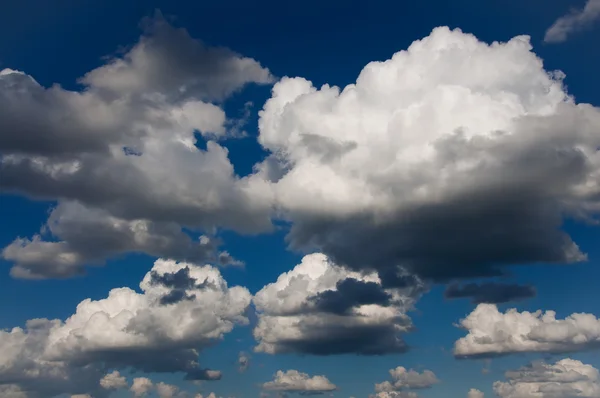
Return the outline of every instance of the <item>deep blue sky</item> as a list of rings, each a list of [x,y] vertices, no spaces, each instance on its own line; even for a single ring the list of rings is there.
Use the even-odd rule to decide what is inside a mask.
[[[166,15],[175,16],[176,24],[187,28],[191,35],[213,45],[221,45],[258,60],[277,76],[302,76],[319,85],[325,82],[342,86],[353,82],[364,65],[373,60],[384,60],[441,25],[460,28],[484,41],[507,40],[516,35],[531,35],[535,52],[543,59],[548,70],[560,69],[566,73],[568,90],[580,101],[600,105],[600,52],[595,50],[600,34],[598,29],[582,32],[563,44],[547,45],[542,42],[545,30],[572,6],[581,6],[584,1],[506,0],[470,0],[411,2],[373,0],[368,2],[349,1],[259,2],[225,0],[220,2],[176,1],[59,0],[54,2],[22,0],[4,4],[0,17],[0,66],[25,71],[46,86],[57,83],[67,88],[76,89],[75,79],[102,63],[101,58],[120,46],[133,44],[139,35],[138,22],[158,7]],[[251,351],[253,343],[250,327],[237,328],[219,345],[203,354],[201,361],[232,376],[206,386],[205,392],[248,397],[259,394],[255,384],[268,381],[277,369],[296,369],[315,374],[325,374],[340,387],[337,397],[364,397],[373,391],[373,383],[386,380],[388,369],[398,366],[432,369],[444,384],[419,394],[424,398],[463,397],[473,386],[492,396],[491,383],[503,378],[503,372],[540,356],[515,356],[492,360],[489,373],[481,373],[486,362],[474,360],[456,362],[451,353],[452,343],[465,333],[452,325],[474,308],[467,300],[446,301],[443,297],[443,288],[436,287],[417,303],[413,319],[418,330],[406,337],[413,350],[406,354],[377,357],[340,356],[321,357],[253,354],[252,367],[243,376],[235,373],[235,359],[239,351]],[[136,287],[154,260],[141,254],[109,261],[106,267],[91,268],[87,276],[66,280],[25,281],[9,278],[9,263],[2,262],[0,284],[0,328],[10,328],[36,317],[63,318],[71,314],[78,302],[86,298],[102,298],[111,288],[123,286]],[[560,317],[576,312],[600,313],[600,303],[597,286],[600,275],[600,233],[593,227],[570,224],[565,227],[591,259],[588,263],[571,266],[531,267],[513,270],[517,281],[536,284],[539,296],[515,305],[521,310],[554,309]],[[224,237],[227,250],[247,263],[245,270],[227,269],[224,274],[229,283],[246,286],[253,293],[296,264],[301,255],[286,250],[283,233],[246,238],[228,232]],[[34,202],[18,196],[1,195],[0,200],[0,247],[6,246],[18,236],[29,237],[45,222],[51,202]],[[264,156],[251,138],[230,143],[231,158],[239,174],[248,174],[253,163]],[[246,100],[255,103],[247,130],[252,135],[257,135],[256,114],[269,95],[269,87],[253,87],[239,94],[226,104],[226,109],[236,112]],[[593,365],[600,366],[596,353],[573,355]],[[178,383],[179,377],[159,375],[156,379]]]

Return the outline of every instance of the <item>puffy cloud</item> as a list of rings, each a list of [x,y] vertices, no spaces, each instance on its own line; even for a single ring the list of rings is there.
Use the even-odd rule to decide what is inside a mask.
[[[473,283],[469,283],[461,286],[457,284],[452,284],[445,290],[445,297],[449,299],[470,297],[472,302],[476,304],[485,303],[504,303],[534,297],[537,293],[535,287],[531,285],[505,284],[493,282],[479,284]]]
[[[369,398],[418,398],[418,394],[412,391],[381,391],[375,394],[371,394],[370,393]]]
[[[490,304],[480,304],[465,318],[460,322],[460,326],[468,331],[467,335],[456,341],[454,348],[454,354],[459,357],[480,357],[527,352],[546,352],[550,353],[571,352],[595,348],[600,345],[600,320],[591,314],[581,313],[574,313],[564,319],[557,319],[554,311],[519,312],[515,309],[510,309],[503,313],[499,311],[496,305]]]
[[[94,388],[106,390],[126,383],[119,373],[104,375],[107,368],[131,368],[147,372],[184,372],[188,380],[216,380],[221,378],[221,372],[200,368],[198,361],[199,352],[204,348],[217,342],[237,324],[247,324],[246,311],[251,301],[251,294],[243,287],[228,287],[217,268],[163,260],[157,260],[140,284],[141,294],[129,288],[117,288],[110,291],[108,297],[97,301],[86,299],[78,305],[75,313],[65,321],[38,319],[28,321],[25,329],[15,328],[10,331],[0,331],[0,349],[3,353],[0,363],[0,384],[14,384],[27,391],[39,392],[40,396],[51,396],[62,393],[91,392],[94,397],[102,396],[102,391],[94,392]],[[140,395],[149,384],[147,380],[136,378],[130,390]],[[178,288],[187,296],[185,300],[164,302],[164,297],[171,297],[173,290]],[[186,278],[195,280],[185,286],[178,284],[182,269]]]
[[[143,377],[134,378],[130,390],[134,395],[135,397],[139,397],[143,396],[148,393],[154,388],[154,384],[149,378]]]
[[[145,30],[138,43],[123,55],[90,72],[80,80],[86,87],[80,92],[66,90],[56,85],[46,89],[25,73],[6,69],[0,73],[0,157],[1,189],[34,197],[61,201],[50,217],[46,230],[50,236],[16,240],[4,253],[4,258],[17,263],[15,276],[34,277],[61,277],[80,273],[84,264],[101,262],[105,258],[128,252],[143,252],[152,255],[192,261],[212,261],[214,255],[185,235],[181,227],[202,231],[211,231],[218,226],[245,232],[265,231],[270,228],[271,197],[266,183],[257,177],[240,178],[235,173],[226,149],[216,141],[239,129],[238,121],[228,119],[220,107],[208,101],[219,100],[251,82],[262,84],[271,81],[270,73],[256,62],[225,49],[207,47],[189,36],[185,30],[174,28],[159,15],[144,22]],[[196,147],[198,133],[207,140],[205,150]]]
[[[310,377],[308,374],[300,372],[296,370],[289,370],[284,372],[280,370],[274,376],[274,380],[267,382],[262,385],[263,389],[271,391],[285,392],[293,392],[305,395],[316,394],[321,394],[332,391],[337,389],[336,385],[330,382],[327,377],[318,375]]]
[[[161,382],[160,382],[156,384],[156,389],[157,393],[160,398],[173,398],[178,394],[179,390],[178,386],[168,384]]]
[[[124,389],[128,387],[128,384],[126,378],[120,375],[119,371],[116,370],[104,376],[100,381],[100,385],[105,389]]]
[[[439,380],[433,372],[429,370],[425,370],[421,373],[418,372],[412,369],[408,370],[401,366],[389,371],[392,381],[386,381],[375,385],[375,390],[377,393],[384,392],[390,392],[407,390],[412,389],[420,389],[429,388],[440,382]]]
[[[249,368],[250,364],[250,357],[247,353],[243,352],[239,353],[237,364],[238,362],[238,369],[240,372],[244,372]]]
[[[576,32],[589,28],[594,23],[600,19],[600,0],[588,0],[582,10],[571,10],[568,14],[563,16],[556,20],[550,28],[549,27],[545,34],[544,41],[548,43],[554,43],[563,42],[567,40],[569,36]]]
[[[481,391],[477,389],[471,388],[473,389],[470,389],[467,395],[467,398],[484,398],[484,393]]]
[[[521,398],[536,397],[553,398],[576,397],[600,397],[599,371],[593,367],[576,360],[566,358],[553,364],[547,364],[539,362],[515,371],[510,371],[506,373],[507,382],[496,381],[493,387],[497,396],[504,398]]]
[[[411,329],[412,324],[406,313],[423,290],[423,284],[416,280],[414,285],[409,285],[403,288],[383,288],[377,273],[363,274],[350,271],[334,264],[323,254],[315,253],[304,257],[301,263],[292,270],[279,276],[276,282],[267,285],[254,296],[253,301],[258,313],[258,323],[253,333],[259,344],[254,350],[271,354],[291,352],[321,355],[352,353],[371,355],[405,351],[407,346],[399,335]]]
[[[368,63],[355,82],[342,89],[326,85],[317,88],[304,78],[285,78],[276,84],[259,117],[259,143],[273,154],[257,169],[264,178],[270,176],[277,207],[284,218],[292,223],[288,239],[292,248],[324,252],[335,262],[356,270],[373,269],[384,271],[401,266],[411,273],[434,281],[502,275],[502,265],[575,262],[587,259],[570,237],[560,230],[564,216],[593,217],[600,209],[600,151],[600,111],[589,104],[578,104],[564,92],[562,72],[546,72],[541,61],[533,52],[528,36],[518,36],[505,43],[483,44],[475,36],[442,27],[385,61]]]

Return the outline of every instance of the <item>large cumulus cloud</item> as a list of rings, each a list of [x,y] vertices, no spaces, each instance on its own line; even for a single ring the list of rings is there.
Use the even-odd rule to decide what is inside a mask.
[[[111,388],[123,388],[125,382],[118,373],[104,374],[105,369],[131,368],[146,372],[183,372],[188,380],[215,380],[221,377],[221,372],[202,368],[198,362],[199,351],[217,342],[237,324],[246,324],[249,320],[244,316],[252,298],[247,289],[240,287],[228,287],[216,268],[163,260],[158,260],[140,284],[141,294],[129,288],[114,288],[105,299],[97,300],[86,299],[78,305],[75,313],[65,321],[41,319],[30,320],[25,327],[0,332],[0,347],[3,353],[0,363],[0,384],[14,384],[25,390],[45,397],[61,393],[90,393],[98,397]],[[171,296],[176,289],[183,290],[184,299],[163,302],[163,298]],[[181,275],[194,282],[184,285],[169,282],[182,280]]]
[[[557,319],[554,311],[519,312],[515,309],[510,309],[503,313],[499,311],[496,305],[490,304],[480,304],[465,318],[459,323],[469,333],[455,342],[454,354],[459,357],[480,357],[511,354],[512,353],[535,352],[557,353],[562,352],[573,352],[600,347],[600,319],[591,314],[581,313],[574,313],[564,319]]]
[[[506,372],[506,382],[498,381],[493,384],[494,391],[499,398],[530,398],[538,397],[545,398],[586,397],[590,398],[600,396],[600,378],[598,370],[591,366],[578,361],[567,358],[552,364],[548,364],[541,362],[534,363],[527,367],[512,371]]]
[[[586,256],[561,228],[564,216],[587,218],[598,214],[600,186],[600,110],[587,104],[578,104],[566,93],[561,72],[548,72],[533,51],[528,36],[518,36],[505,43],[486,44],[459,30],[436,28],[430,35],[383,62],[371,62],[362,71],[355,82],[342,89],[326,85],[317,88],[304,78],[284,78],[274,86],[272,95],[260,113],[260,144],[273,154],[260,168],[262,175],[270,177],[278,210],[292,224],[288,239],[293,248],[322,251],[334,261],[356,270],[367,268],[394,270],[397,266],[434,281],[501,275],[505,264],[569,263],[586,260]]]
[[[65,277],[81,272],[83,264],[101,262],[104,258],[132,251],[179,259],[210,261],[215,254],[189,242],[181,227],[207,231],[219,226],[246,232],[270,229],[269,211],[272,201],[260,178],[241,178],[236,175],[225,148],[217,142],[234,133],[239,126],[238,121],[228,119],[220,105],[222,100],[248,83],[266,84],[272,80],[271,74],[256,61],[222,48],[211,48],[194,39],[184,30],[173,27],[159,14],[143,22],[144,32],[137,43],[127,51],[88,73],[79,81],[85,88],[81,91],[69,91],[57,85],[45,87],[23,72],[7,69],[0,72],[0,186],[4,192],[15,192],[35,198],[57,199],[61,202],[52,215],[46,233],[29,240],[22,238],[16,241],[4,257],[18,264],[15,276],[46,277]],[[208,140],[205,150],[196,147],[198,133]]]
[[[253,333],[259,344],[254,350],[273,354],[290,352],[323,355],[350,353],[371,355],[406,351],[407,347],[401,337],[402,333],[411,330],[412,324],[406,313],[423,290],[423,284],[416,280],[414,285],[409,285],[403,288],[385,288],[376,273],[364,274],[350,271],[333,263],[324,254],[316,253],[304,257],[301,263],[292,270],[279,276],[276,282],[267,285],[256,294],[253,300],[258,313],[258,323]]]

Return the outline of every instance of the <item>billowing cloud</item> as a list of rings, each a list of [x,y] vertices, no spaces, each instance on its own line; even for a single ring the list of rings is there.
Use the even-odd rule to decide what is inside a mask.
[[[545,398],[586,397],[590,398],[600,396],[600,379],[598,370],[579,361],[566,358],[553,364],[547,364],[542,362],[534,363],[529,366],[513,371],[506,372],[506,382],[496,381],[493,386],[495,394],[502,398],[510,398],[541,397]]]
[[[484,393],[481,391],[477,389],[471,388],[473,389],[470,389],[467,395],[467,398],[484,398]]]
[[[62,393],[90,393],[99,398],[103,392],[94,392],[93,388],[105,390],[125,383],[118,372],[105,376],[106,368],[131,368],[146,372],[184,372],[187,380],[216,380],[221,378],[221,372],[201,368],[198,362],[199,351],[217,342],[237,324],[247,324],[246,312],[252,297],[245,287],[228,287],[217,268],[163,260],[157,260],[140,284],[141,294],[129,288],[117,288],[110,291],[108,297],[97,301],[86,299],[78,305],[75,313],[65,321],[38,319],[28,321],[25,329],[15,328],[10,331],[0,331],[0,348],[3,353],[0,363],[0,384],[14,384],[25,390],[37,392],[44,397]],[[170,296],[175,286],[183,290],[188,299],[164,303],[163,299]],[[140,395],[149,384],[143,379],[135,379],[131,390]],[[194,282],[184,287],[168,281],[176,281],[181,270]]]
[[[292,270],[279,276],[276,282],[267,285],[255,295],[253,300],[258,313],[258,323],[253,333],[259,344],[254,350],[272,354],[290,352],[321,355],[352,353],[371,355],[405,351],[407,347],[400,334],[411,329],[412,324],[406,313],[423,290],[423,284],[419,283],[402,288],[383,288],[377,273],[363,274],[349,271],[332,263],[325,255],[318,253],[304,256],[301,263]]]
[[[283,371],[279,370],[274,376],[274,380],[265,383],[261,386],[264,390],[281,392],[286,393],[299,393],[304,395],[321,394],[333,391],[337,389],[336,385],[330,382],[327,377],[320,375],[313,376],[294,370]]]
[[[391,381],[386,381],[375,385],[375,389],[376,393],[385,392],[404,391],[414,389],[422,389],[429,388],[440,382],[440,381],[432,371],[426,370],[420,373],[412,369],[409,370],[404,367],[400,366],[389,371],[391,377]]]
[[[481,283],[483,284],[469,283],[461,286],[457,284],[451,284],[446,290],[444,294],[446,298],[452,299],[457,298],[471,298],[471,301],[476,304],[485,303],[492,303],[497,304],[520,300],[533,297],[538,293],[533,285],[506,284],[493,282]]]
[[[112,390],[124,389],[128,387],[127,381],[125,377],[121,376],[120,372],[116,370],[104,376],[100,381],[101,387],[105,389]]]
[[[561,228],[564,216],[585,218],[597,215],[600,208],[600,133],[600,110],[587,104],[577,104],[565,91],[562,72],[548,72],[533,51],[528,36],[518,36],[505,43],[484,44],[474,36],[442,27],[385,61],[368,63],[355,82],[342,89],[327,85],[317,88],[304,78],[285,78],[276,84],[259,117],[259,143],[273,154],[258,168],[264,177],[270,176],[276,204],[282,216],[292,224],[288,239],[292,248],[324,252],[333,261],[356,270],[377,269],[383,277],[400,266],[410,273],[435,281],[503,275],[504,265],[578,262],[587,257]]]
[[[555,21],[545,34],[544,41],[548,43],[556,43],[566,41],[572,34],[591,27],[596,22],[600,19],[600,0],[588,0],[583,8],[584,9],[573,9],[568,14],[561,17]]]
[[[454,353],[456,357],[480,357],[529,352],[538,352],[555,353],[580,351],[600,347],[600,319],[591,314],[581,313],[574,313],[564,319],[557,319],[554,311],[519,312],[515,309],[510,309],[503,313],[499,311],[496,305],[490,304],[480,304],[465,318],[460,322],[460,326],[468,331],[467,335],[455,342]]]
[[[105,258],[129,252],[140,252],[182,260],[208,262],[226,258],[193,241],[183,232],[182,227],[197,231],[211,231],[218,226],[245,232],[265,231],[270,228],[271,197],[268,188],[261,178],[240,178],[235,173],[226,149],[217,142],[239,127],[237,121],[228,120],[222,108],[209,101],[219,101],[249,83],[265,84],[272,80],[270,73],[257,62],[221,48],[211,48],[190,37],[186,31],[170,25],[158,14],[144,22],[144,33],[130,50],[85,75],[80,81],[86,87],[81,91],[70,91],[55,85],[46,89],[25,73],[7,69],[0,72],[0,186],[3,191],[20,193],[30,197],[59,200],[59,206],[52,212],[44,234],[28,239],[17,239],[3,254],[4,258],[17,264],[13,275],[19,277],[64,277],[80,273],[84,265],[101,263]],[[196,146],[198,134],[208,141],[204,150]]]

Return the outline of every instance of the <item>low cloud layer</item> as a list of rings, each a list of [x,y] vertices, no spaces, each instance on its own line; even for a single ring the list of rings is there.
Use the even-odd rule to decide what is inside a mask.
[[[469,333],[455,342],[454,353],[456,357],[481,357],[530,352],[559,353],[581,351],[600,347],[600,319],[591,314],[579,313],[572,314],[564,319],[557,319],[554,311],[519,312],[515,309],[510,309],[503,313],[498,310],[497,306],[490,304],[479,304],[476,309],[460,322],[460,326]]]
[[[505,284],[493,282],[479,284],[471,283],[463,285],[453,284],[449,285],[444,294],[446,298],[452,299],[461,298],[470,298],[472,302],[476,304],[485,303],[497,304],[521,300],[533,297],[537,294],[535,287],[531,285]]]
[[[303,395],[316,395],[337,390],[337,386],[330,382],[327,377],[320,375],[313,376],[294,370],[283,371],[279,370],[274,376],[273,381],[266,382],[262,386],[263,389],[267,391],[275,391],[285,393],[299,393]]]
[[[589,29],[592,25],[600,20],[600,0],[587,0],[587,1],[582,9],[573,9],[567,14],[557,19],[545,33],[544,41],[548,43],[558,43],[566,41],[570,36],[583,30]]]
[[[104,368],[131,368],[145,372],[184,372],[187,380],[217,380],[221,378],[221,372],[201,368],[197,358],[201,350],[217,342],[237,324],[247,324],[245,313],[252,297],[246,288],[228,287],[216,268],[162,260],[158,260],[140,284],[141,294],[125,287],[111,290],[107,298],[95,301],[87,299],[79,304],[75,313],[65,321],[38,319],[28,321],[25,329],[17,328],[0,333],[0,347],[4,353],[0,365],[0,384],[13,384],[43,396],[51,396],[62,393],[92,393],[93,397],[101,396],[111,389],[124,387],[125,381],[118,372],[102,375]],[[189,299],[167,303],[161,301],[170,295],[174,287],[166,283],[155,283],[155,279],[174,280],[181,270],[187,270],[186,275],[195,282],[184,289]],[[132,391],[143,391],[149,384],[141,378],[133,384]]]
[[[384,289],[377,274],[361,274],[349,271],[332,263],[325,255],[317,253],[305,256],[300,264],[290,271],[279,276],[277,281],[266,286],[256,294],[253,300],[258,312],[258,324],[254,330],[254,335],[259,344],[254,350],[271,354],[292,352],[305,354],[326,355],[352,353],[372,355],[406,351],[407,347],[401,337],[402,332],[408,332],[413,326],[406,313],[423,290],[423,284],[402,288]]]
[[[493,384],[494,391],[498,397],[508,398],[542,397],[547,398],[584,397],[591,398],[600,396],[600,378],[598,370],[579,361],[566,358],[553,364],[548,364],[541,362],[535,363],[517,370],[506,372],[506,382],[498,381]]]

